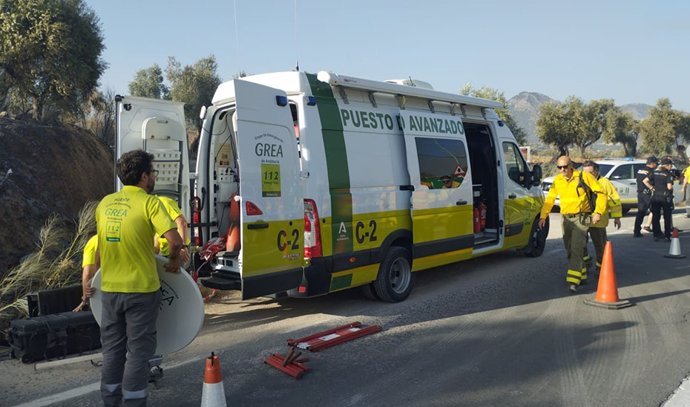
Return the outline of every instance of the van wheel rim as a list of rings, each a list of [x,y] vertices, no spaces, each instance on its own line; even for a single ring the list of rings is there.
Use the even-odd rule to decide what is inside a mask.
[[[408,262],[405,259],[399,258],[394,261],[389,270],[390,282],[390,287],[396,294],[400,294],[404,293],[409,285],[411,277],[410,267]]]

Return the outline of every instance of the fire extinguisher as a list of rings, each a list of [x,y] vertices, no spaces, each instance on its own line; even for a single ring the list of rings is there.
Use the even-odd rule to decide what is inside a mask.
[[[473,213],[473,225],[474,233],[478,233],[481,231],[480,220],[480,210],[479,206],[474,206]]]
[[[482,201],[479,205],[479,227],[480,231],[483,231],[486,227],[486,223],[487,207],[485,203]]]

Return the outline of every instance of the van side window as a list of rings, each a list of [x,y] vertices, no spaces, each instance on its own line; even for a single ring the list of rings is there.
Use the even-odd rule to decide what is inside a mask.
[[[518,184],[523,185],[525,181],[526,168],[526,164],[518,148],[515,144],[508,142],[504,142],[502,146],[503,148],[504,161],[509,178]]]
[[[289,104],[290,109],[293,121],[293,126],[296,138],[299,142],[300,135],[299,130],[299,120],[298,115],[297,106],[292,100]]]
[[[431,189],[458,188],[463,183],[466,173],[468,164],[466,148],[464,143],[459,140],[437,139],[419,137],[415,139],[419,164],[421,183]]]

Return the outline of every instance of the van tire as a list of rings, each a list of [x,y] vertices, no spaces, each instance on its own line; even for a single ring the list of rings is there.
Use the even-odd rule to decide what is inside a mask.
[[[382,301],[389,302],[399,302],[405,300],[409,295],[413,287],[414,277],[411,268],[410,254],[405,248],[397,246],[392,246],[380,266],[377,277],[373,284],[374,290],[376,294]]]
[[[528,257],[537,257],[541,256],[544,250],[549,230],[550,224],[548,216],[546,222],[544,228],[540,229],[538,228],[539,218],[535,219],[532,226],[529,239],[528,244],[523,250],[523,254]]]
[[[361,286],[361,290],[364,297],[370,300],[380,301],[380,299],[376,293],[373,282],[365,285]]]

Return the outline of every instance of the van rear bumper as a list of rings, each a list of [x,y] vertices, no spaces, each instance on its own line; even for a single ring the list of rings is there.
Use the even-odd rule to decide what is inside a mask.
[[[303,280],[301,286],[307,288],[302,290],[302,292],[298,289],[288,291],[291,297],[310,297],[328,294],[330,290],[331,275],[333,270],[333,264],[332,257],[328,256],[329,257],[323,257],[311,259],[310,265],[304,268]]]

